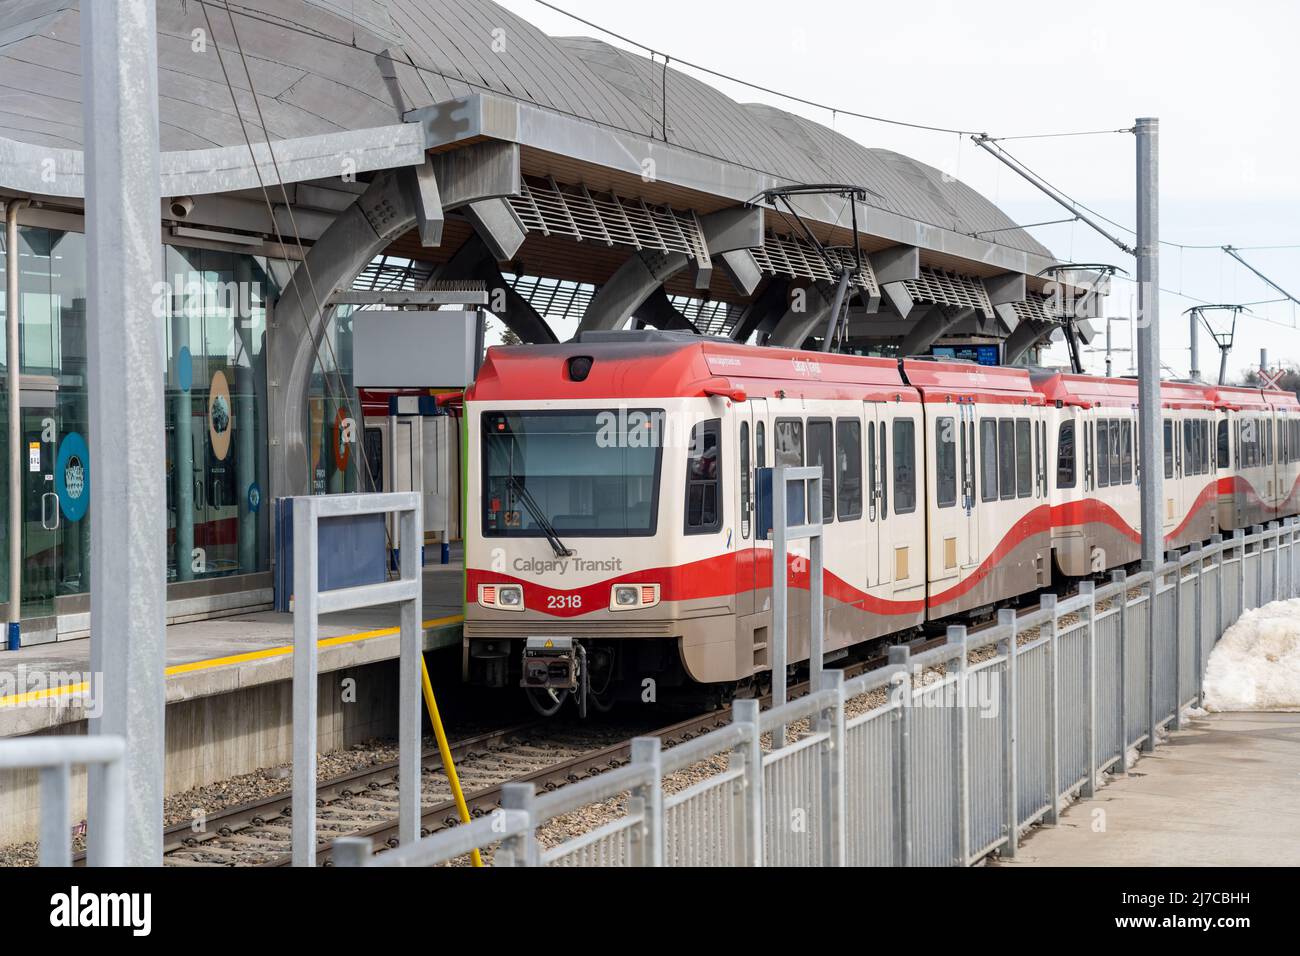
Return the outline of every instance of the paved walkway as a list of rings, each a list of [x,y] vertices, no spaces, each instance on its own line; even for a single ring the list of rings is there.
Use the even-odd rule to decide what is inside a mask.
[[[1127,778],[1118,775],[1091,800],[1079,801],[1062,814],[1060,825],[1033,830],[1014,860],[1004,860],[1000,866],[1300,866],[1300,713],[1259,714],[1216,714],[1190,721],[1152,754],[1144,755]]]

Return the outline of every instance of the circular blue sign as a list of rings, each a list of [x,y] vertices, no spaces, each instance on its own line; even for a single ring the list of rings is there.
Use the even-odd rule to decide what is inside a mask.
[[[249,510],[255,513],[259,511],[261,500],[261,493],[259,485],[255,482],[249,486],[247,493],[247,502]]]
[[[80,433],[72,432],[66,435],[60,445],[56,461],[55,474],[56,491],[63,514],[68,521],[76,522],[85,516],[90,500],[90,479],[88,445]]]
[[[192,358],[188,346],[182,346],[179,352],[177,360],[177,368],[178,384],[182,391],[189,392],[192,386]]]

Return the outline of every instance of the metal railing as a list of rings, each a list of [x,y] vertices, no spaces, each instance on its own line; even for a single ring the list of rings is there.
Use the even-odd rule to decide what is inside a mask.
[[[96,824],[88,833],[87,861],[94,866],[122,866],[125,862],[125,780],[123,767],[125,740],[117,735],[61,736],[40,735],[0,740],[0,770],[39,770],[40,819],[38,861],[41,866],[68,867],[72,863],[71,794],[71,768],[78,765],[101,766],[104,772],[101,811]]]
[[[292,861],[294,866],[315,866],[317,844],[316,817],[319,615],[392,603],[400,606],[399,669],[399,831],[403,843],[414,843],[419,835],[421,772],[421,726],[422,584],[419,546],[402,548],[399,555],[399,578],[379,583],[320,590],[319,531],[320,522],[369,515],[394,515],[403,542],[419,541],[422,526],[422,498],[418,492],[301,496],[293,499],[294,611],[294,644],[292,690],[293,722]]]
[[[1056,822],[1066,802],[1093,796],[1103,772],[1128,770],[1136,748],[1154,749],[1165,727],[1178,728],[1184,708],[1200,702],[1204,665],[1226,625],[1263,602],[1300,595],[1300,523],[1293,521],[1210,543],[1132,577],[1117,571],[1104,587],[1086,583],[1069,599],[1046,596],[1030,614],[1001,611],[996,624],[973,632],[952,626],[945,644],[917,654],[894,646],[886,666],[846,681],[840,671],[825,671],[818,691],[760,713],[756,700],[735,701],[731,724],[663,751],[657,738],[637,738],[629,764],[550,792],[536,795],[531,784],[506,785],[500,810],[375,857],[365,839],[337,840],[334,860],[341,865],[432,865],[454,861],[475,848],[493,851],[495,865],[968,865],[995,851],[1013,857],[1020,834],[1037,822]],[[591,824],[574,836],[575,822],[547,825],[578,810]],[[785,746],[772,732],[788,724],[793,738]]]

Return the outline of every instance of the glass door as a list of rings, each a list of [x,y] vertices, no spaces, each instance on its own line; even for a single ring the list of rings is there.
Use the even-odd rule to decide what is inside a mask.
[[[61,508],[55,482],[55,471],[59,437],[57,390],[23,388],[21,394],[21,453],[20,460],[23,526],[22,611],[24,645],[54,639],[57,632],[54,603],[61,566]]]

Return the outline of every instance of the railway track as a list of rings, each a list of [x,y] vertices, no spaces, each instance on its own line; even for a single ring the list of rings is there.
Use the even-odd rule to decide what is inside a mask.
[[[646,734],[660,737],[670,747],[721,726],[729,720],[729,711],[717,710],[660,727],[630,728],[627,724],[560,724],[547,720],[516,724],[452,742],[451,747],[471,814],[477,816],[497,808],[504,783],[531,782],[540,790],[551,790],[618,767],[630,759],[631,737]],[[166,828],[163,836],[165,864],[179,866],[289,866],[291,794],[283,793],[224,809],[208,816],[201,830],[186,822]],[[344,835],[367,836],[379,850],[397,845],[398,774],[396,761],[320,781],[317,791],[318,861],[329,866],[333,840]],[[422,753],[423,835],[460,823],[436,747]],[[845,666],[848,677],[885,665],[888,658],[882,655]],[[914,639],[910,645],[916,654],[944,643],[944,637]],[[789,687],[790,698],[808,692],[807,682]]]

